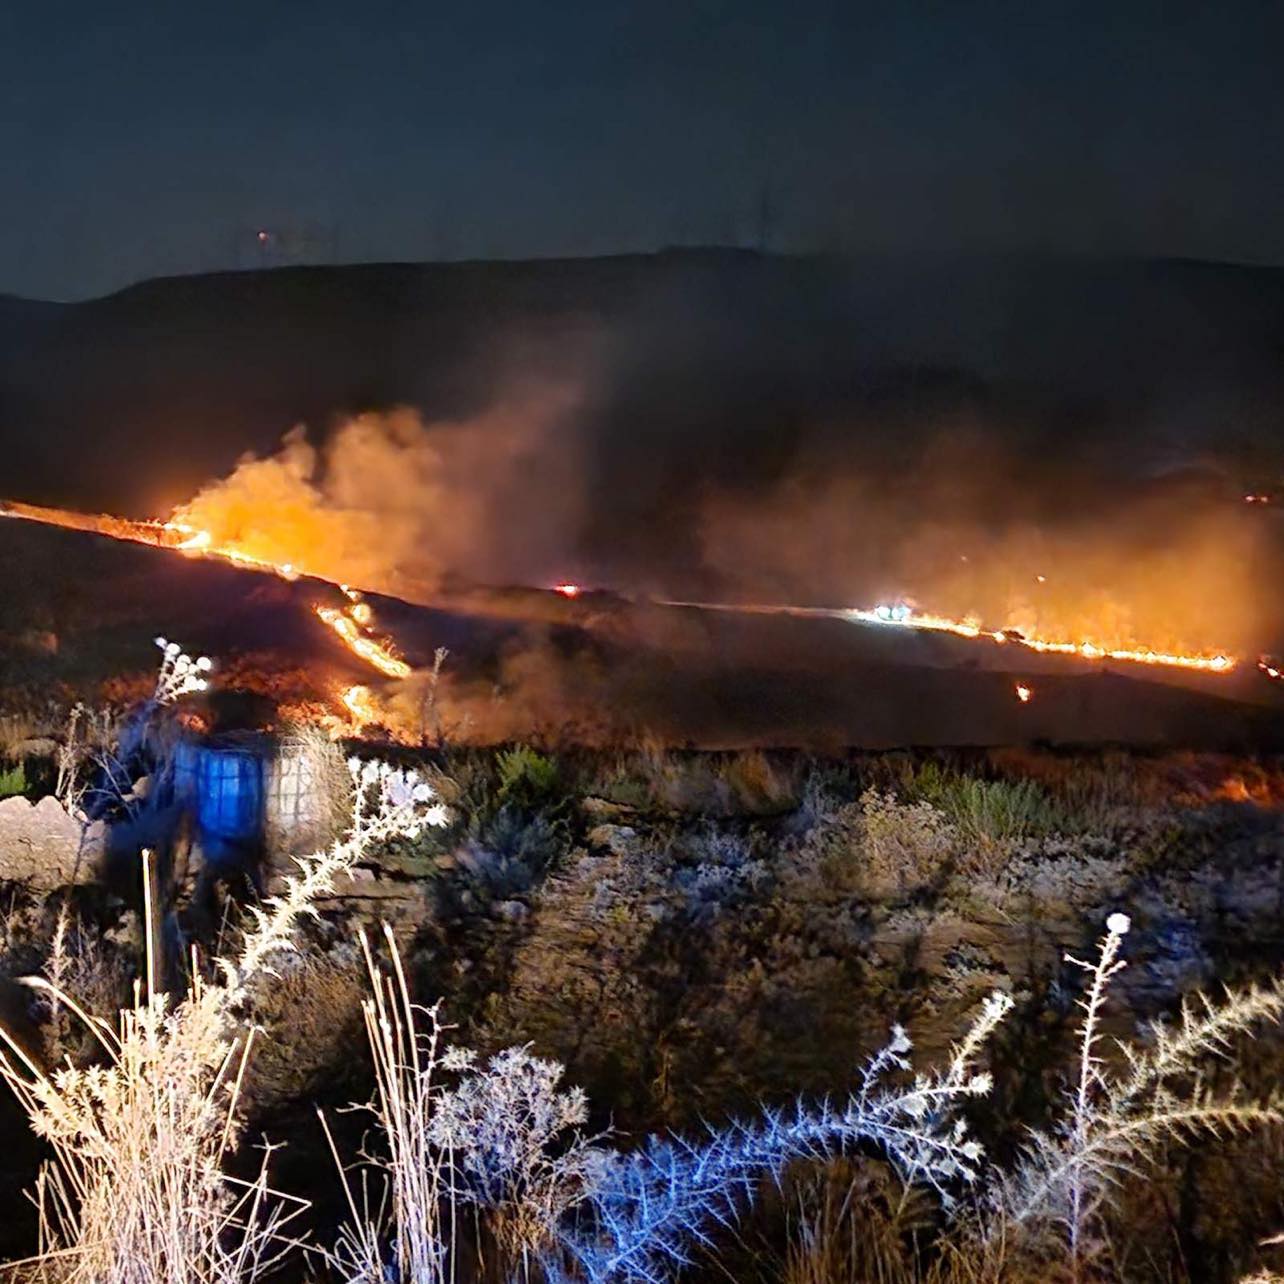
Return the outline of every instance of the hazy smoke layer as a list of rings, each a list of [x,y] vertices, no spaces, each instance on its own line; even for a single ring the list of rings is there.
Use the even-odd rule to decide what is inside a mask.
[[[1144,479],[1111,475],[1106,468],[1021,456],[983,435],[957,431],[931,444],[908,466],[870,470],[805,462],[770,487],[751,494],[723,492],[711,496],[701,516],[704,558],[738,597],[790,594],[812,603],[865,605],[902,601],[928,612],[1020,629],[1030,635],[1124,647],[1148,646],[1164,650],[1249,649],[1260,641],[1262,577],[1269,521],[1230,488],[1203,478]]]
[[[1268,515],[1245,505],[1232,481],[1214,474],[1156,479],[1118,470],[1100,441],[1068,441],[975,413],[941,412],[880,421],[872,412],[849,432],[830,425],[781,428],[770,461],[761,453],[749,468],[743,455],[722,465],[707,458],[706,439],[643,438],[593,431],[585,396],[576,384],[524,384],[466,422],[426,423],[412,410],[365,414],[346,422],[320,447],[295,428],[270,458],[245,458],[226,480],[207,487],[177,515],[222,544],[350,584],[412,597],[451,576],[492,584],[547,585],[586,572],[596,584],[626,592],[834,606],[903,601],[926,611],[1050,638],[1118,647],[1246,652],[1260,646]],[[617,460],[645,457],[649,441],[655,457],[629,472]],[[734,453],[736,434],[727,429],[720,439]]]

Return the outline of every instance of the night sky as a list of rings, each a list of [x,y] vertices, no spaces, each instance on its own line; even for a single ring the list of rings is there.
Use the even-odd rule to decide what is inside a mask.
[[[1284,3],[1255,3],[898,3],[732,2],[402,4],[323,1],[201,4],[74,3],[7,3],[0,11],[0,291],[50,298],[84,298],[147,276],[279,262],[582,255],[708,242],[864,251],[1041,250],[1284,262]]]

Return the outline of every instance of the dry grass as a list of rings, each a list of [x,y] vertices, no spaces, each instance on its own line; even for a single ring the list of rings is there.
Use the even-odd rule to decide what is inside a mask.
[[[782,761],[758,749],[734,753],[695,753],[670,750],[654,739],[643,738],[636,750],[616,753],[606,765],[598,769],[588,791],[642,811],[681,815],[722,816],[771,816],[797,807],[802,793],[799,764]]]
[[[375,965],[362,937],[374,995],[362,1004],[366,1030],[375,1065],[376,1096],[372,1107],[387,1145],[387,1158],[381,1164],[388,1181],[386,1195],[374,1203],[364,1182],[359,1199],[331,1139],[330,1144],[343,1181],[350,1218],[330,1259],[350,1284],[382,1284],[387,1257],[395,1279],[431,1284],[444,1278],[447,1250],[455,1238],[454,1218],[442,1218],[447,1181],[446,1160],[431,1139],[430,1125],[439,1091],[435,1078],[441,1029],[435,1009],[413,1004],[396,945],[389,934],[393,972],[386,976]]]
[[[11,712],[0,715],[0,761],[12,763],[16,761],[21,755],[23,745],[37,735],[40,724],[34,713]]]
[[[789,1186],[786,1248],[780,1284],[913,1284],[921,1278],[918,1249],[936,1236],[936,1208],[922,1191],[905,1187],[886,1166],[839,1158],[803,1174]]]

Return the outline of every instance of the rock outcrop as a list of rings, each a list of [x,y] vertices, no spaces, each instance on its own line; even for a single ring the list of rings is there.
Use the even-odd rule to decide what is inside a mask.
[[[98,876],[104,848],[105,831],[101,821],[85,826],[52,796],[46,796],[34,804],[21,796],[0,800],[0,882],[22,883],[39,892],[47,892],[70,885],[89,882]]]

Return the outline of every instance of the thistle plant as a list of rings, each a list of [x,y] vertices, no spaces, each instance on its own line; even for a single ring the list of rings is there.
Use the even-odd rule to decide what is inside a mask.
[[[956,1189],[980,1178],[983,1150],[958,1111],[967,1100],[990,1092],[991,1075],[974,1069],[976,1056],[1012,1005],[1010,997],[996,991],[989,998],[942,1073],[916,1074],[908,1084],[887,1083],[891,1075],[911,1072],[911,1042],[905,1030],[894,1026],[891,1041],[864,1066],[860,1088],[841,1105],[796,1103],[790,1110],[766,1111],[760,1120],[713,1129],[701,1141],[652,1137],[638,1150],[624,1154],[608,1153],[587,1199],[589,1215],[575,1220],[565,1229],[560,1243],[568,1259],[592,1283],[617,1280],[656,1284],[689,1260],[691,1245],[708,1243],[711,1229],[734,1220],[765,1177],[779,1180],[787,1163],[864,1143],[881,1149],[905,1181],[930,1186],[948,1209],[954,1205]]]
[[[1157,1154],[1165,1141],[1189,1144],[1202,1137],[1223,1138],[1256,1128],[1284,1123],[1284,1097],[1277,1092],[1262,1100],[1250,1100],[1237,1082],[1220,1094],[1204,1084],[1199,1068],[1206,1059],[1228,1059],[1235,1036],[1247,1034],[1263,1021],[1278,1020],[1284,1011],[1284,982],[1227,993],[1219,1004],[1199,995],[1184,1003],[1176,1026],[1153,1025],[1151,1046],[1140,1050],[1120,1041],[1116,1044],[1123,1066],[1113,1074],[1101,1053],[1101,1026],[1110,983],[1126,965],[1119,953],[1131,925],[1128,915],[1117,912],[1110,915],[1094,961],[1066,958],[1088,976],[1088,991],[1081,1001],[1076,1079],[1069,1092],[1069,1116],[1059,1128],[1033,1134],[1020,1165],[997,1189],[1002,1217],[995,1223],[1032,1232],[1052,1225],[1063,1229],[1072,1275],[1077,1279],[1101,1246],[1095,1228],[1105,1194]]]
[[[208,688],[208,675],[212,669],[212,662],[207,656],[193,657],[187,654],[179,644],[158,636],[154,642],[163,654],[152,699],[153,704],[159,706],[166,705],[186,694],[203,691]]]
[[[412,1004],[391,935],[392,976],[370,967],[376,992],[366,1005],[366,1022],[375,1061],[377,1090],[372,1109],[385,1140],[388,1193],[372,1218],[368,1193],[360,1207],[345,1174],[351,1220],[332,1259],[350,1280],[372,1283],[387,1276],[429,1284],[448,1278],[457,1207],[471,1204],[487,1220],[510,1272],[537,1262],[546,1278],[658,1282],[688,1260],[693,1245],[708,1242],[713,1227],[732,1222],[765,1178],[780,1178],[787,1163],[858,1143],[882,1149],[907,1181],[927,1184],[950,1206],[959,1187],[977,1181],[983,1152],[958,1111],[966,1101],[990,1091],[990,1076],[973,1068],[981,1048],[1012,1005],[1007,995],[991,994],[942,1073],[913,1075],[908,1034],[897,1026],[888,1045],[865,1064],[859,1089],[839,1106],[827,1101],[765,1112],[760,1120],[711,1129],[703,1139],[650,1138],[637,1150],[621,1152],[581,1133],[588,1107],[582,1092],[561,1090],[562,1066],[515,1047],[480,1065],[471,1053],[443,1048],[437,1010]]]
[[[461,1072],[458,1084],[441,1095],[429,1125],[428,1139],[448,1160],[445,1169],[449,1195],[459,1203],[484,1209],[501,1253],[514,1262],[545,1255],[554,1245],[566,1213],[600,1185],[607,1153],[597,1137],[586,1137],[581,1130],[589,1118],[588,1099],[581,1088],[561,1089],[564,1067],[558,1062],[533,1056],[529,1046],[508,1048],[482,1063],[468,1050],[451,1049],[443,1060],[445,1068]]]
[[[399,835],[413,836],[444,818],[426,784],[383,763],[350,763],[356,786],[351,827],[328,851],[297,859],[297,873],[287,879],[283,892],[251,912],[252,923],[236,956],[219,961],[216,982],[197,985],[179,1001],[136,984],[133,1004],[114,1023],[84,1011],[72,997],[41,977],[28,981],[72,1012],[100,1044],[103,1064],[80,1070],[69,1063],[48,1072],[0,1027],[0,1075],[14,1092],[36,1133],[49,1144],[54,1156],[42,1171],[34,1196],[40,1212],[41,1244],[32,1274],[58,1284],[229,1284],[256,1279],[294,1242],[290,1226],[307,1204],[269,1188],[266,1150],[256,1178],[242,1182],[226,1174],[224,1160],[241,1139],[240,1093],[254,1037],[242,1017],[254,981],[271,973],[275,956],[292,948],[295,924],[372,845]]]

